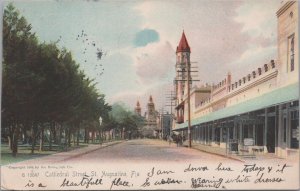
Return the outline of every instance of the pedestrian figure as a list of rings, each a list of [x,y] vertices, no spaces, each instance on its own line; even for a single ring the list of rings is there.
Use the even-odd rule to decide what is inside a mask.
[[[180,147],[182,144],[182,138],[180,134],[178,136],[178,143]]]
[[[176,144],[178,148],[179,145],[179,138],[178,134],[175,138]]]
[[[172,138],[169,134],[168,139],[169,145],[171,145],[172,139]]]

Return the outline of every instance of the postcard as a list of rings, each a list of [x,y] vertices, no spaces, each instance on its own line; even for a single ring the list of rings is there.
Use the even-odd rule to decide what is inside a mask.
[[[2,39],[1,136],[1,190],[266,190],[299,190],[299,1],[274,0],[193,0],[189,1],[179,0],[31,0],[27,1],[7,0],[2,3]]]

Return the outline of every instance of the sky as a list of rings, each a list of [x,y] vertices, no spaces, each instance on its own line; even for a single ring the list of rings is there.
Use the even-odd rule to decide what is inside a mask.
[[[32,30],[35,32],[41,42],[57,42],[58,46],[66,48],[72,52],[74,58],[88,77],[94,79],[100,93],[105,94],[106,100],[111,104],[122,101],[133,109],[138,99],[141,104],[143,114],[150,96],[152,94],[157,110],[170,110],[168,98],[173,88],[173,81],[175,74],[175,52],[184,29],[191,51],[191,60],[198,68],[198,80],[197,85],[217,83],[226,77],[227,72],[231,72],[233,80],[237,80],[243,76],[273,59],[277,60],[277,23],[276,12],[280,6],[282,0],[242,0],[238,1],[204,0],[151,0],[147,1],[95,0],[77,1],[67,0],[38,0],[32,1],[13,1],[14,5],[32,26]],[[99,50],[104,52],[102,59],[98,59],[96,54]]]

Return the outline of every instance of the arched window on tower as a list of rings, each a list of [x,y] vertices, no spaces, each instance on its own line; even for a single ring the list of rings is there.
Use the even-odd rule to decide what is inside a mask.
[[[181,72],[182,79],[185,79],[186,77],[186,72],[185,68],[182,68],[182,74]]]

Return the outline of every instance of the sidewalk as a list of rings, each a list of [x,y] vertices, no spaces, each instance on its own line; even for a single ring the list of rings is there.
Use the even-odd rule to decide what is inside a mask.
[[[293,162],[295,160],[283,159],[285,158],[280,158],[274,154],[273,153],[269,153],[257,155],[253,155],[245,154],[246,155],[238,154],[234,154],[226,153],[226,149],[225,148],[215,147],[207,145],[198,144],[196,143],[192,143],[192,148],[195,149],[205,152],[222,156],[235,160],[242,161],[240,162],[259,161],[266,161],[271,160],[284,161],[284,160]]]
[[[29,164],[33,164],[52,163],[58,163],[66,161],[72,158],[78,157],[85,154],[104,148],[110,146],[124,142],[122,141],[111,141],[113,142],[108,142],[101,144],[103,145],[97,144],[91,144],[85,147],[72,150],[71,151],[61,152],[43,157],[41,157],[20,162],[18,163]]]

